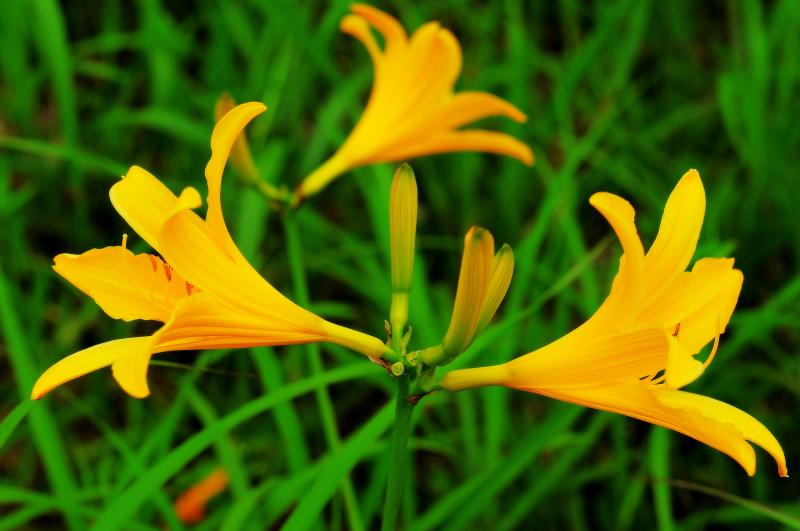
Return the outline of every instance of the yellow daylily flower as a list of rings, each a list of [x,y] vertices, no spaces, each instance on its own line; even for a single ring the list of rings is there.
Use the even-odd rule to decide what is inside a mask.
[[[733,258],[701,258],[690,271],[685,271],[695,251],[705,211],[705,194],[699,174],[691,169],[682,178],[668,200],[655,242],[645,254],[634,223],[634,210],[626,200],[609,193],[595,193],[589,201],[608,221],[620,240],[624,253],[609,296],[592,317],[580,327],[551,344],[501,365],[454,371],[443,377],[442,386],[452,391],[485,385],[501,385],[636,418],[674,430],[694,438],[732,457],[752,476],[755,472],[755,453],[748,441],[761,446],[775,458],[780,476],[787,476],[785,454],[775,437],[756,419],[735,407],[712,398],[679,390],[702,374],[715,354],[720,334],[724,332],[737,302],[743,279],[742,272],[733,268]],[[704,363],[693,357],[712,340],[715,344]]]
[[[380,357],[387,349],[377,338],[331,323],[293,303],[274,288],[248,263],[231,238],[224,221],[220,200],[221,181],[225,165],[236,140],[247,124],[267,108],[261,103],[251,102],[234,107],[216,124],[211,139],[212,154],[205,171],[208,188],[208,207],[205,220],[192,211],[202,204],[199,192],[189,187],[176,197],[161,181],[143,169],[135,166],[110,191],[111,202],[121,216],[162,258],[149,254],[133,255],[124,245],[91,250],[80,255],[62,254],[54,259],[54,270],[95,300],[110,317],[127,320],[144,319],[160,321],[165,324],[151,336],[118,339],[88,348],[65,358],[48,369],[37,381],[31,394],[36,400],[55,387],[87,373],[110,365],[115,379],[128,394],[140,398],[149,395],[146,373],[151,355],[169,351],[295,344],[326,341],[340,344],[371,357]]]
[[[306,178],[296,191],[298,201],[316,193],[341,174],[353,168],[372,163],[398,161],[423,155],[459,151],[479,151],[496,153],[513,157],[528,165],[532,165],[534,158],[531,149],[515,138],[499,132],[483,130],[459,130],[464,126],[483,118],[493,116],[506,116],[517,122],[524,122],[527,116],[507,101],[485,92],[454,92],[454,86],[462,68],[462,55],[459,43],[452,33],[437,22],[427,22],[409,37],[400,22],[386,13],[365,4],[355,4],[351,6],[352,13],[342,19],[340,29],[361,41],[371,56],[374,72],[372,91],[362,116],[340,149],[326,162]],[[383,38],[383,49],[376,42],[373,29]]]

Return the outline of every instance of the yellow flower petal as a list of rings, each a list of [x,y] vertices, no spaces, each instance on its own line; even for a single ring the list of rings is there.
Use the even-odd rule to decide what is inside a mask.
[[[91,347],[68,356],[52,366],[42,374],[35,384],[31,394],[32,399],[39,399],[55,387],[96,370],[110,365],[123,357],[149,351],[149,347],[152,341],[152,337],[135,337],[115,340]]]
[[[219,248],[202,225],[195,223],[189,210],[174,214],[164,225],[161,235],[163,255],[175,269],[196,286],[211,293],[222,302],[245,313],[289,324],[299,330],[315,331],[319,318],[291,302],[276,290],[245,261],[235,262]]]
[[[533,152],[526,144],[507,134],[483,130],[459,130],[455,131],[446,131],[428,136],[420,135],[416,141],[395,146],[366,160],[369,162],[376,162],[381,160],[390,161],[402,160],[428,154],[469,151],[479,151],[499,154],[512,157],[529,166],[533,164],[534,160]]]
[[[719,333],[724,333],[737,303],[743,281],[742,271],[728,269],[733,262],[723,259],[703,259],[698,261],[693,269],[692,274],[705,276],[708,268],[716,268],[719,278],[716,282],[718,290],[713,298],[681,321],[680,330],[678,336],[680,342],[689,352],[696,353]]]
[[[641,241],[638,235],[634,221],[635,213],[632,206],[627,201],[620,197],[609,193],[602,192],[591,195],[590,204],[596,208],[607,220],[615,232],[622,246],[624,254],[621,259],[619,272],[615,278],[608,304],[605,311],[615,312],[621,321],[630,321],[640,306],[643,296],[644,260],[644,253]]]
[[[685,386],[697,379],[704,371],[704,365],[693,357],[693,353],[686,350],[675,337],[670,336],[670,345],[668,358],[664,376],[666,385],[671,388],[677,389]]]
[[[249,180],[254,181],[260,178],[259,174],[252,157],[246,135],[243,131],[235,141],[230,156],[231,161],[237,172],[242,176]],[[219,98],[215,107],[215,118],[218,122],[230,111],[236,107],[236,101],[227,93],[223,93]]]
[[[743,277],[740,271],[733,269],[733,259],[706,258],[698,261],[692,271],[681,273],[672,284],[661,290],[661,295],[656,298],[648,298],[648,303],[639,316],[640,321],[661,323],[668,329],[677,329],[677,336],[686,350],[692,354],[696,353],[719,333],[724,332],[735,307],[742,285]]]
[[[755,418],[741,410],[724,402],[705,396],[679,391],[665,391],[654,394],[659,401],[669,407],[683,411],[687,415],[697,416],[703,421],[715,422],[735,429],[741,438],[756,444],[772,455],[778,466],[779,475],[784,477],[788,476],[785,455],[780,444],[768,429]],[[753,476],[754,468],[749,468],[748,473]]]
[[[188,188],[182,193],[180,198],[175,196],[160,180],[145,170],[137,166],[132,166],[122,180],[112,186],[109,194],[112,204],[125,221],[154,249],[162,255],[158,239],[163,223],[176,208],[196,208],[200,206],[201,200],[199,194],[193,188]]]
[[[148,254],[134,255],[124,247],[117,246],[90,250],[80,255],[62,254],[55,257],[53,269],[63,277],[92,298],[110,317],[128,321],[139,319],[167,321],[179,300],[189,295],[195,289],[159,258]]]
[[[786,475],[785,458],[779,444],[764,426],[749,415],[729,405],[707,397],[636,381],[626,384],[609,385],[605,387],[560,389],[536,392],[550,397],[584,406],[632,417],[682,433],[728,455],[739,463],[750,476],[755,472],[755,453],[748,440],[754,442],[769,452],[776,460],[780,475]]]
[[[235,348],[258,346],[287,345],[327,340],[326,336],[320,332],[321,326],[311,329],[300,328],[293,322],[281,319],[263,317],[225,304],[208,292],[200,292],[179,304],[173,319],[156,333],[153,351],[157,353],[176,350]]]
[[[685,270],[694,254],[702,225],[705,211],[705,193],[699,174],[696,170],[689,170],[681,179],[671,194],[667,202],[656,239],[645,256],[645,289],[651,299],[657,298],[663,289]]]
[[[144,398],[150,395],[150,390],[147,381],[147,371],[152,353],[149,347],[140,351],[132,352],[125,355],[113,362],[112,367],[112,372],[113,376],[122,389],[131,396],[135,398]],[[149,345],[152,346],[152,337]]]
[[[424,115],[442,104],[441,95],[451,93],[462,67],[462,57],[459,43],[450,31],[441,27],[438,22],[429,22],[420,27],[412,36],[409,56],[403,69],[399,73],[408,85],[405,91],[404,105],[398,105],[394,113],[403,114],[412,111]]]
[[[458,92],[437,114],[434,120],[447,127],[457,128],[483,118],[495,116],[505,116],[520,124],[528,119],[524,113],[511,103],[490,93],[473,91]]]
[[[258,102],[251,102],[239,105],[227,113],[215,126],[211,139],[211,146],[212,154],[205,171],[208,187],[208,208],[206,219],[209,233],[213,241],[231,257],[238,260],[242,258],[226,227],[221,208],[221,182],[225,166],[235,142],[248,123],[254,118],[266,110],[266,106]]]
[[[366,4],[352,4],[351,11],[358,16],[362,17],[380,32],[385,41],[385,46],[387,53],[407,42],[407,35],[402,25],[393,17],[378,9]]]
[[[547,394],[547,390],[570,388],[582,388],[603,387],[615,382],[634,382],[645,376],[653,375],[665,367],[669,350],[668,334],[657,326],[590,336],[570,334],[540,349],[515,359],[507,363],[510,376],[504,385],[518,389]]]
[[[357,15],[346,15],[340,22],[340,30],[344,33],[349,34],[360,40],[367,50],[373,62],[373,67],[377,69],[379,65],[380,58],[382,54],[381,50],[376,41],[369,24],[366,19]]]

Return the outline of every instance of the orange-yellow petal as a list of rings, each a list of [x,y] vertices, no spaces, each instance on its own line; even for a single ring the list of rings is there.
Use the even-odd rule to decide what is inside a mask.
[[[120,386],[126,393],[135,398],[144,398],[150,395],[150,390],[147,381],[147,373],[152,352],[153,339],[151,338],[147,348],[128,353],[116,360],[112,364],[112,373],[114,378]]]
[[[226,304],[208,292],[200,292],[179,304],[173,318],[155,334],[154,353],[176,350],[211,349],[216,348],[239,348],[255,346],[286,345],[326,340],[325,335],[316,329],[298,327],[296,323],[292,321],[259,315]]]
[[[249,147],[246,134],[242,132],[235,142],[231,151],[230,159],[237,172],[242,176],[250,180],[255,180],[260,178]],[[236,107],[236,103],[229,93],[223,93],[218,99],[215,108],[215,117],[216,121],[220,121],[227,113]]]
[[[39,399],[45,394],[57,386],[94,371],[112,364],[123,357],[149,351],[152,338],[148,337],[137,337],[115,340],[93,346],[73,354],[59,361],[44,372],[36,382],[32,391],[32,399]]]
[[[407,41],[407,36],[403,27],[397,19],[378,9],[366,4],[352,4],[351,11],[355,14],[363,18],[377,30],[381,34],[385,41],[386,52],[388,53],[396,47],[404,45]]]
[[[706,396],[680,391],[671,391],[666,390],[653,394],[661,403],[669,407],[682,412],[686,415],[698,417],[702,421],[721,424],[734,429],[742,439],[746,440],[758,445],[771,454],[778,466],[778,473],[782,476],[788,476],[785,454],[780,444],[770,431],[759,421],[745,412],[724,402]],[[747,472],[752,476],[755,470],[750,468]]]
[[[609,301],[604,306],[603,310],[614,314],[620,322],[630,322],[637,312],[643,298],[644,258],[643,247],[635,226],[635,212],[632,206],[624,199],[616,195],[604,192],[592,194],[590,202],[608,221],[620,241],[624,253],[620,261],[620,269],[614,281]]]
[[[232,148],[245,127],[252,119],[266,110],[266,106],[258,102],[251,102],[237,106],[226,114],[215,126],[211,139],[211,148],[212,154],[205,171],[208,187],[208,208],[206,219],[209,233],[213,241],[232,258],[241,260],[241,254],[232,239],[225,224],[221,206],[221,185],[223,173]]]
[[[93,249],[80,255],[62,254],[55,257],[53,268],[59,274],[93,299],[110,317],[128,321],[138,319],[167,321],[179,300],[189,295],[195,289],[159,258],[149,254],[134,255],[125,247],[115,246],[101,249]]]
[[[568,335],[538,350],[515,359],[507,363],[510,376],[504,384],[510,387],[535,392],[560,389],[601,387],[617,382],[631,382],[656,373],[665,367],[669,350],[668,334],[657,326],[604,334],[588,335]]]
[[[145,170],[137,166],[132,166],[122,180],[113,185],[110,191],[110,200],[117,211],[125,220],[153,249],[162,254],[158,238],[162,225],[176,207],[183,208],[196,208],[200,206],[201,200],[199,194],[192,188],[185,189],[180,198],[176,197],[160,180]]]
[[[196,286],[213,294],[215,298],[244,313],[290,324],[298,329],[311,331],[316,330],[319,318],[288,300],[259,275],[246,260],[235,262],[219,248],[202,226],[194,223],[191,212],[183,211],[172,216],[164,225],[161,235],[164,256],[175,269]]]
[[[487,117],[496,116],[505,116],[519,123],[525,122],[527,118],[525,114],[514,105],[503,99],[487,92],[469,91],[463,91],[455,94],[438,113],[437,117],[441,120],[440,124],[450,128],[457,128]]]
[[[505,116],[517,122],[525,122],[526,116],[518,108],[505,100],[489,93],[481,92],[460,92],[449,96],[430,112],[416,112],[410,117],[399,122],[392,132],[394,138],[392,143],[396,145],[405,144],[412,144],[417,141],[421,131],[428,131],[446,129],[455,129],[481,119],[493,116]],[[520,149],[520,156],[524,157],[523,162],[532,161],[532,151],[530,157]]]
[[[484,130],[473,129],[469,130],[448,130],[429,135],[420,134],[417,140],[404,144],[392,146],[384,152],[374,154],[364,162],[391,161],[396,161],[430,154],[465,151],[479,151],[499,154],[512,157],[529,166],[533,164],[534,160],[533,152],[526,144],[507,134]]]
[[[743,281],[742,272],[733,268],[733,259],[706,258],[698,261],[691,272],[685,272],[679,275],[674,282],[663,290],[660,297],[650,300],[639,316],[640,321],[662,323],[666,328],[676,330],[676,335],[686,350],[692,354],[696,353],[719,333],[724,332],[736,305]]]
[[[541,394],[564,401],[632,417],[682,433],[726,454],[738,462],[750,476],[755,473],[755,453],[748,440],[760,445],[777,460],[779,475],[786,476],[786,464],[782,449],[773,436],[762,424],[749,415],[725,403],[703,396],[636,381],[631,383],[602,386],[536,391]]]
[[[367,49],[373,62],[373,67],[377,69],[380,64],[381,50],[377,43],[367,20],[360,16],[356,15],[346,15],[341,21],[339,26],[341,31],[351,35],[358,39]]]
[[[648,299],[656,299],[665,287],[671,284],[678,275],[685,271],[695,251],[704,217],[706,203],[703,185],[698,172],[690,169],[681,179],[671,194],[667,202],[656,239],[645,256],[645,289]]]
[[[455,83],[461,70],[462,58],[460,46],[457,40],[450,31],[444,28],[437,22],[428,22],[419,28],[412,36],[405,65],[392,65],[400,71],[396,72],[408,87],[395,87],[396,93],[402,91],[404,105],[397,105],[395,112],[401,116],[413,111],[411,116],[429,114],[437,109],[452,92]]]
[[[736,306],[743,282],[742,272],[736,269],[728,270],[724,259],[703,259],[696,262],[691,274],[705,275],[707,268],[714,268],[721,275],[719,291],[714,299],[701,307],[682,321],[678,338],[682,345],[690,352],[697,352],[719,334],[724,333]]]
[[[705,368],[703,364],[692,356],[694,353],[686,350],[674,336],[669,336],[670,348],[664,375],[665,385],[670,388],[677,389],[685,386],[697,379],[703,372]]]

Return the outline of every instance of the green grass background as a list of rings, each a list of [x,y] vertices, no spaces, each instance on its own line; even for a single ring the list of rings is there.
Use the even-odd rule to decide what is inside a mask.
[[[127,231],[136,250],[146,250],[109,205],[107,190],[131,164],[143,165],[176,191],[189,184],[202,189],[215,99],[226,90],[240,101],[263,100],[271,109],[248,129],[256,163],[268,181],[293,186],[337,147],[360,113],[371,82],[371,66],[362,45],[336,28],[348,5],[288,1],[104,2],[88,8],[82,1],[6,0],[0,14],[0,369],[0,528],[181,529],[170,506],[177,494],[220,464],[232,475],[229,491],[213,501],[201,529],[339,529],[377,526],[388,465],[392,381],[380,368],[340,348],[281,348],[163,355],[162,362],[149,370],[153,396],[141,402],[124,396],[106,370],[84,377],[32,405],[27,396],[37,375],[60,357],[98,342],[153,330],[152,325],[115,322],[49,269],[53,255],[116,244]],[[714,365],[689,389],[727,401],[760,418],[782,442],[792,471],[797,468],[800,293],[800,181],[800,3],[793,0],[762,2],[526,2],[511,0],[482,4],[453,0],[393,3],[388,9],[412,29],[433,18],[455,31],[465,51],[460,88],[492,91],[528,112],[528,123],[488,122],[527,141],[538,155],[535,168],[486,154],[454,154],[414,159],[421,204],[411,322],[416,348],[439,340],[449,320],[463,233],[478,223],[515,248],[517,266],[512,288],[493,325],[453,367],[500,362],[554,340],[593,312],[606,293],[620,253],[605,224],[586,201],[598,189],[621,193],[634,203],[645,243],[652,241],[666,196],[685,170],[697,167],[704,179],[709,205],[697,256],[735,256],[746,278],[741,300]],[[500,388],[425,397],[416,412],[403,517],[406,529],[694,529],[717,525],[749,529],[800,528],[800,490],[796,479],[779,479],[768,455],[759,451],[758,474],[750,480],[728,457],[685,437],[638,422]],[[388,310],[388,190],[393,167],[387,164],[350,172],[304,206],[297,219],[313,311],[381,337]],[[258,194],[239,183],[231,170],[224,181],[223,199],[229,223],[242,250],[277,288],[302,298],[303,283],[290,275],[281,221]],[[324,426],[319,397],[329,392],[336,424]]]

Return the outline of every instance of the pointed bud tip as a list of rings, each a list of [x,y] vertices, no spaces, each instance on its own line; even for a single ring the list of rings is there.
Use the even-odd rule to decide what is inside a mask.
[[[415,177],[413,169],[408,163],[404,162],[397,169],[395,173],[395,177],[402,176],[410,175],[411,178]]]
[[[488,235],[491,236],[491,233],[486,229],[482,227],[478,226],[472,226],[468,231],[467,236],[469,239],[479,241]]]

